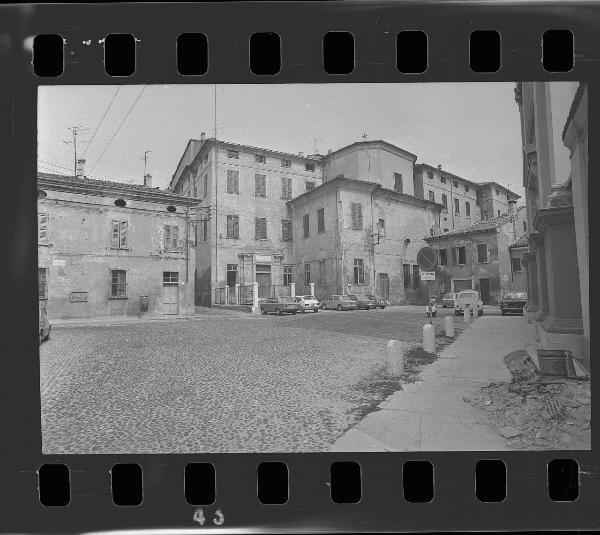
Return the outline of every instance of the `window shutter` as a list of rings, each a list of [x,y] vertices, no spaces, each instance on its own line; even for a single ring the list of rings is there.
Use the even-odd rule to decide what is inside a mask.
[[[178,226],[172,226],[171,230],[172,236],[172,250],[174,251],[178,251],[179,249],[179,241],[178,243],[179,236],[179,232]]]
[[[255,196],[260,196],[261,194],[260,179],[260,175],[256,174],[255,177]]]
[[[233,217],[231,216],[227,216],[227,236],[228,238],[232,238],[233,236]]]
[[[120,224],[120,240],[119,247],[122,248],[126,248],[127,246],[127,242],[128,222],[126,221],[121,221]]]
[[[170,251],[171,249],[171,229],[169,225],[165,225],[164,228],[164,247],[165,251]]]
[[[239,217],[237,216],[233,216],[233,237],[237,239],[238,237],[239,239]]]
[[[457,248],[453,247],[452,250],[452,260],[453,264],[457,264]]]
[[[47,234],[48,214],[46,213],[40,213],[38,216],[38,241],[47,241]]]
[[[357,208],[357,225],[358,229],[362,229],[363,228],[363,224],[362,205],[358,202],[356,206]]]
[[[119,246],[119,222],[117,221],[113,221],[112,224],[111,245],[113,247],[118,248]]]

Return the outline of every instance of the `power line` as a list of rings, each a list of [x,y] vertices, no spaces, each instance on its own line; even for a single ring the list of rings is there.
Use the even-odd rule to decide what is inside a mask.
[[[115,100],[121,88],[119,85],[102,117],[95,130],[90,141],[89,142],[83,154],[84,157],[86,153],[93,141],[97,133],[107,114]]]
[[[115,138],[122,127],[125,123],[130,114],[141,97],[147,86],[145,84],[134,102],[121,122],[119,126],[111,138],[108,142],[100,156],[97,160],[92,168],[92,172],[94,169],[101,160],[106,151],[109,147],[112,142]]]

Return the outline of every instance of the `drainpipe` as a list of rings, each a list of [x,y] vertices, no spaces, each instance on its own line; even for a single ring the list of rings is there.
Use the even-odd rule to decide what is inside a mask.
[[[372,189],[370,196],[371,220],[371,250],[373,270],[373,277],[371,283],[372,288],[373,292],[371,293],[375,293],[376,270],[375,261],[375,253],[374,230],[374,225],[373,202],[373,193],[374,189]],[[379,240],[379,234],[378,236],[378,242]]]

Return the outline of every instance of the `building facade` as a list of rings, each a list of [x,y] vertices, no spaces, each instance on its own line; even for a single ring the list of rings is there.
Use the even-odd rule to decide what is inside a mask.
[[[46,306],[50,319],[86,318],[132,316],[143,313],[149,316],[188,315],[195,313],[193,296],[195,256],[192,241],[186,231],[189,210],[196,201],[151,187],[149,174],[144,185],[132,185],[77,177],[38,173],[38,256],[39,298]]]
[[[525,313],[529,322],[535,324],[542,344],[548,348],[569,350],[589,368],[589,277],[587,171],[587,87],[585,83],[557,82],[524,82],[516,84],[515,95],[520,112],[523,149],[523,182],[526,192],[527,215],[529,228],[528,249],[522,259],[526,267],[529,298]]]
[[[511,213],[484,220],[465,227],[426,239],[430,246],[438,250],[438,267],[436,271],[436,280],[432,285],[432,295],[441,295],[448,292],[456,292],[467,289],[479,290],[483,304],[498,305],[503,291],[519,289],[519,277],[515,279],[509,246],[515,242],[515,237],[522,226],[522,221],[525,215],[524,207],[514,210],[510,208]]]

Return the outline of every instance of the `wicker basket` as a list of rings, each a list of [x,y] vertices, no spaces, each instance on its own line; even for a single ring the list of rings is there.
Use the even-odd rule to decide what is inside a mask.
[[[514,380],[518,382],[533,381],[539,379],[540,375],[539,371],[536,366],[531,357],[525,350],[517,350],[503,357],[503,361],[511,373]]]

